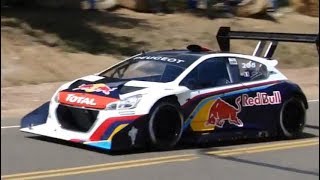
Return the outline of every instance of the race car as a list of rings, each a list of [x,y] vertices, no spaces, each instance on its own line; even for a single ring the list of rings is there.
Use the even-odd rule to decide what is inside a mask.
[[[298,85],[288,80],[276,67],[278,61],[272,58],[279,41],[293,42],[316,43],[319,52],[318,34],[301,34],[231,31],[230,27],[220,27],[216,37],[221,51],[214,51],[199,45],[189,45],[186,49],[143,52],[133,56],[101,72],[80,78],[64,84],[55,92],[50,100],[21,119],[21,131],[87,145],[108,150],[117,150],[144,147],[150,147],[160,149],[169,149],[175,146],[180,142],[205,142],[249,138],[275,137],[295,138],[301,136],[306,120],[306,110],[308,106],[306,96]],[[255,50],[252,55],[247,55],[230,52],[230,39],[238,39],[259,40]],[[267,50],[263,53],[265,46],[269,43]]]

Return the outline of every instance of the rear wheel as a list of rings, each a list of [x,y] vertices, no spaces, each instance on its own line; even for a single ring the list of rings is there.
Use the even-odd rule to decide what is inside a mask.
[[[280,135],[286,138],[296,138],[301,136],[302,134],[303,129],[305,125],[306,115],[306,109],[304,104],[303,101],[297,98],[292,98],[284,102],[280,112],[279,125]]]
[[[164,150],[169,149],[175,146],[180,139],[183,131],[183,116],[177,103],[164,101],[157,103],[151,111],[150,116],[148,127],[149,136],[151,141],[151,146],[155,148]]]

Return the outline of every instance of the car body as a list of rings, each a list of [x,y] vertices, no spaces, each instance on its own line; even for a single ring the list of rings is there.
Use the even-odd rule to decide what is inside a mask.
[[[300,87],[286,78],[276,67],[278,61],[253,55],[247,55],[228,52],[215,52],[196,45],[190,45],[187,49],[144,52],[131,57],[97,74],[86,76],[64,84],[55,92],[50,101],[44,104],[23,118],[21,122],[21,131],[83,144],[109,150],[115,150],[149,146],[161,149],[167,149],[173,147],[180,141],[187,141],[206,142],[210,140],[220,140],[277,136],[296,137],[300,135],[305,124],[305,116],[308,105],[306,98]]]

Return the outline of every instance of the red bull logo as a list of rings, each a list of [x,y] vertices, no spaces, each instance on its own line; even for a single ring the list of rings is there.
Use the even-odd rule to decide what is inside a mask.
[[[101,92],[106,95],[109,95],[111,91],[115,90],[117,88],[111,88],[109,87],[105,84],[99,83],[101,84],[83,84],[78,87],[79,88],[72,89],[75,90],[82,90],[86,92]]]
[[[237,108],[233,106],[221,99],[220,98],[215,101],[212,105],[209,111],[208,119],[205,124],[206,126],[211,125],[221,128],[224,126],[226,120],[227,121],[231,124],[235,125],[239,127],[243,127],[243,123],[238,117],[238,113],[241,112],[241,106],[240,102],[241,100],[241,96],[237,98],[235,102],[236,102]]]

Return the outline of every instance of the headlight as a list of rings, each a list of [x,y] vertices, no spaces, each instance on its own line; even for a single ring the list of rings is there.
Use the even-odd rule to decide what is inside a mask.
[[[54,98],[54,102],[59,103],[59,93],[55,94]]]
[[[108,104],[106,107],[107,110],[114,110],[118,109],[116,110],[132,109],[136,107],[140,100],[142,96],[143,95],[134,95],[136,96],[132,96],[125,99],[121,100],[120,101]]]

